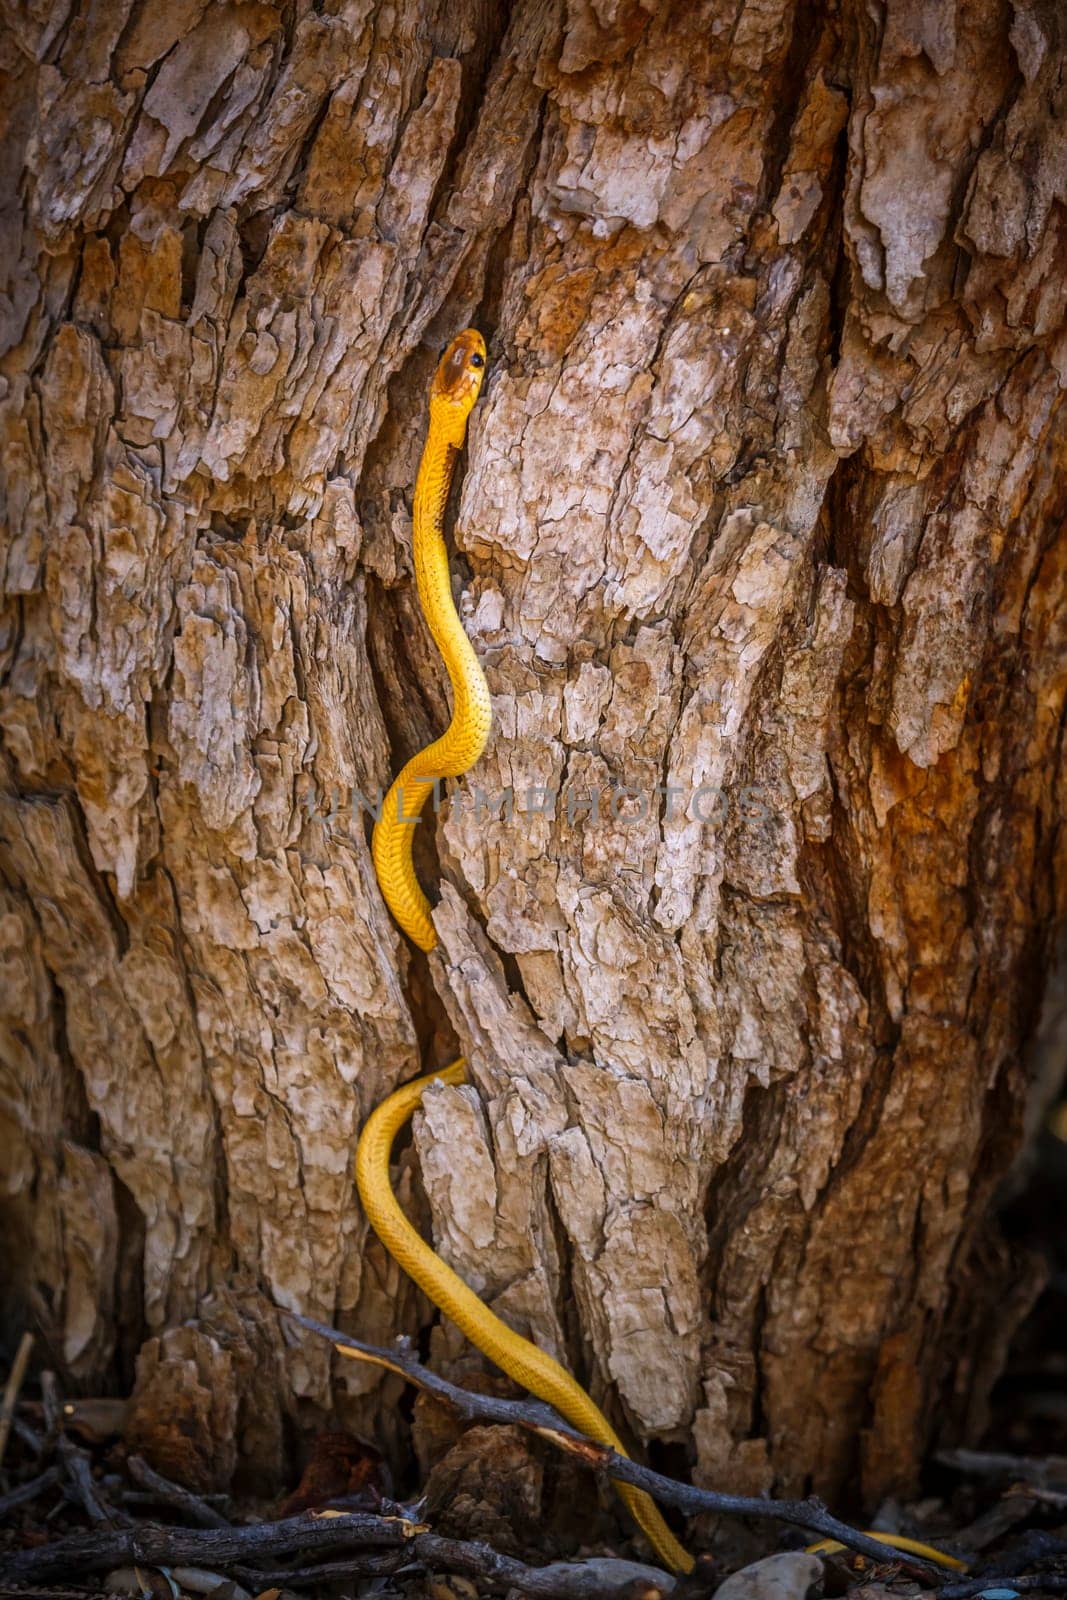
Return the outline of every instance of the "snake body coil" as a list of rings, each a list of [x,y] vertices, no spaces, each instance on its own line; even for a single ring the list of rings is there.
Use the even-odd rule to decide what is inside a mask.
[[[373,835],[372,856],[383,895],[400,927],[426,952],[437,943],[429,906],[417,880],[411,858],[412,830],[438,779],[462,775],[481,756],[491,725],[490,700],[483,673],[453,605],[443,520],[456,454],[464,442],[468,417],[480,390],[485,364],[485,345],[479,333],[469,329],[452,340],[437,369],[431,389],[429,429],[418,472],[414,505],[414,561],[420,604],[451,679],[454,709],[447,732],[407,762],[389,790]],[[455,1085],[467,1081],[462,1057],[442,1071],[416,1079],[391,1095],[368,1117],[355,1155],[357,1185],[366,1214],[379,1238],[401,1267],[479,1350],[522,1386],[559,1411],[579,1432],[625,1455],[624,1446],[598,1407],[562,1366],[498,1318],[427,1245],[402,1212],[390,1184],[390,1156],[394,1138],[420,1104],[425,1086],[434,1081]],[[646,1493],[619,1483],[617,1491],[663,1561],[674,1570],[690,1571],[693,1564]]]

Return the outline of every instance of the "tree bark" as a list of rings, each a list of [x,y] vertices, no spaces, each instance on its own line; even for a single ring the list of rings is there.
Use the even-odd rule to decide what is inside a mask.
[[[0,643],[4,1193],[8,1335],[33,1322],[75,1386],[136,1382],[132,1438],[180,1416],[163,1469],[195,1487],[282,1470],[284,1413],[311,1420],[330,1406],[395,1446],[401,1425],[369,1370],[345,1369],[333,1400],[328,1353],[283,1339],[275,1305],[336,1321],[379,1343],[431,1314],[366,1232],[350,1170],[361,1119],[401,1080],[464,1051],[474,1086],[430,1094],[400,1184],[449,1261],[507,1319],[564,1359],[635,1440],[682,1443],[701,1483],[747,1492],[906,1491],[931,1439],[970,1439],[1035,1276],[997,1241],[989,1205],[1022,1140],[1028,1068],[1063,907],[1065,179],[1063,18],[1051,0],[908,0],[809,8],[777,0],[515,0],[329,0],[329,4],[45,0],[12,9],[3,49],[4,350],[0,423],[7,494]],[[439,950],[426,962],[393,928],[373,879],[364,806],[448,719],[446,680],[416,606],[409,509],[433,364],[447,337],[472,322],[488,335],[491,377],[472,424],[455,524],[456,593],[494,696],[495,736],[461,795],[418,830],[422,881],[439,884]],[[461,1355],[455,1330],[439,1329],[435,1356],[446,1368]]]

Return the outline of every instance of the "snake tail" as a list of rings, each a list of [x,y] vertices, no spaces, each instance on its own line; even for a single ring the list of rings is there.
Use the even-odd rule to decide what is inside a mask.
[[[403,1212],[392,1190],[389,1173],[392,1144],[421,1102],[425,1088],[434,1081],[455,1086],[466,1082],[465,1061],[461,1058],[442,1071],[425,1075],[399,1088],[374,1110],[364,1128],[357,1148],[356,1177],[362,1204],[379,1239],[405,1272],[478,1349],[521,1386],[554,1408],[582,1434],[626,1456],[625,1446],[592,1399],[554,1358],[520,1335],[499,1318],[425,1242]],[[616,1491],[662,1560],[674,1571],[692,1571],[693,1561],[671,1531],[650,1496],[628,1484],[616,1483]]]

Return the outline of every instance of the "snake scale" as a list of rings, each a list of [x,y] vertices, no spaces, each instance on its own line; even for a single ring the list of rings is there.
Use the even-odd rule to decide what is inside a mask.
[[[429,904],[418,882],[412,862],[412,831],[438,780],[463,775],[481,757],[491,729],[491,702],[484,675],[454,607],[443,521],[456,460],[465,440],[468,418],[480,392],[487,360],[484,339],[471,328],[454,337],[439,363],[430,390],[428,431],[416,479],[413,520],[414,565],[421,609],[450,676],[454,709],[447,731],[406,763],[387,794],[372,839],[373,862],[382,893],[398,925],[427,953],[437,944]],[[580,1433],[625,1455],[623,1443],[592,1399],[556,1360],[510,1328],[428,1246],[403,1213],[390,1184],[392,1143],[419,1106],[428,1083],[461,1084],[468,1079],[462,1057],[444,1069],[418,1078],[391,1094],[367,1119],[356,1150],[356,1183],[367,1217],[386,1249],[432,1301],[480,1351],[524,1388],[558,1410]],[[648,1495],[630,1485],[617,1483],[617,1491],[662,1561],[675,1572],[690,1572],[694,1564]],[[875,1533],[881,1541],[961,1571],[965,1564],[912,1538]],[[808,1548],[819,1552],[841,1547],[827,1540]]]

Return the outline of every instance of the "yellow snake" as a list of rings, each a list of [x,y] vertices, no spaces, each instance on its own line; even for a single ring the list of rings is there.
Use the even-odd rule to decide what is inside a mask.
[[[431,386],[429,428],[416,479],[413,526],[414,562],[420,605],[451,679],[454,710],[447,732],[407,762],[389,790],[373,833],[372,856],[381,891],[397,923],[422,950],[431,951],[437,941],[428,905],[412,865],[412,830],[438,778],[458,777],[478,761],[491,727],[491,704],[485,678],[453,604],[443,519],[457,453],[464,443],[468,417],[481,389],[486,357],[484,340],[474,329],[453,338],[439,364]],[[594,1402],[557,1361],[511,1329],[427,1245],[401,1210],[390,1185],[390,1159],[393,1140],[415,1112],[429,1083],[463,1084],[467,1077],[462,1057],[443,1070],[417,1079],[390,1095],[368,1118],[356,1151],[356,1182],[366,1214],[379,1238],[401,1267],[478,1349],[523,1387],[557,1409],[581,1433],[625,1455],[624,1445]],[[663,1561],[673,1570],[688,1572],[694,1565],[647,1494],[621,1482],[617,1491]]]
[[[481,757],[491,729],[491,702],[483,673],[453,604],[443,520],[457,454],[464,444],[468,418],[481,389],[487,355],[481,334],[469,328],[452,340],[438,366],[431,387],[429,428],[416,479],[413,522],[414,562],[420,605],[452,681],[453,715],[447,731],[408,762],[391,786],[373,833],[372,856],[381,891],[397,923],[422,950],[431,951],[437,942],[428,904],[412,864],[412,831],[438,779],[462,775]],[[557,1410],[582,1434],[625,1455],[624,1445],[594,1402],[557,1361],[502,1322],[427,1245],[401,1210],[389,1182],[393,1139],[411,1118],[430,1082],[458,1085],[467,1080],[462,1057],[443,1070],[417,1078],[388,1097],[370,1116],[359,1139],[356,1157],[356,1182],[367,1217],[387,1250],[432,1301],[478,1349],[518,1383]],[[631,1485],[616,1483],[617,1491],[661,1559],[672,1570],[689,1573],[695,1564],[668,1527],[651,1497]],[[917,1541],[874,1533],[881,1541],[961,1569],[963,1564]],[[842,1548],[828,1540],[809,1547],[816,1552]]]

